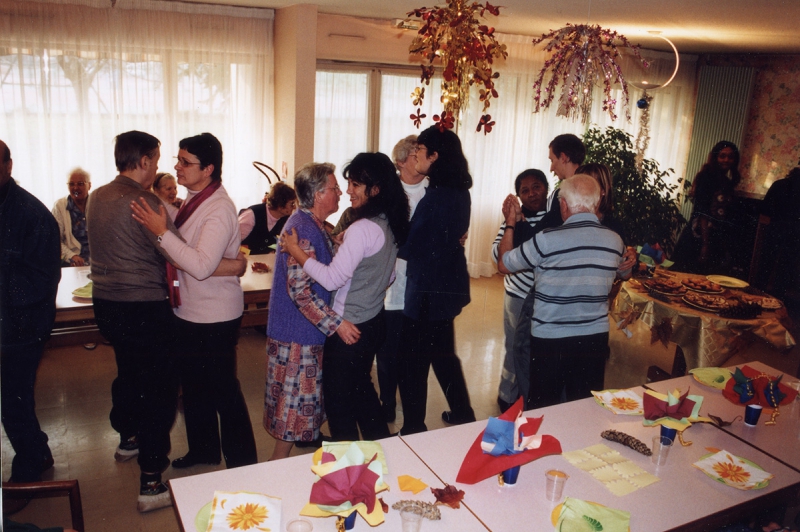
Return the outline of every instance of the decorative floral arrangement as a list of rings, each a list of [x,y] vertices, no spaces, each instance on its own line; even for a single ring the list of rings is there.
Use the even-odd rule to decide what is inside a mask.
[[[420,82],[428,86],[436,71],[435,62],[441,66],[443,75],[441,100],[444,109],[441,115],[434,115],[433,119],[441,130],[453,128],[461,113],[468,106],[470,89],[472,85],[480,86],[479,99],[483,104],[482,115],[476,131],[483,129],[485,134],[491,131],[495,123],[486,112],[492,98],[498,98],[498,93],[494,84],[499,75],[492,66],[495,59],[507,57],[506,45],[498,43],[494,35],[494,28],[480,23],[477,17],[483,17],[486,12],[498,16],[500,8],[489,3],[484,4],[462,0],[447,0],[446,6],[415,9],[407,14],[421,19],[424,23],[408,49],[411,55],[418,54],[422,56],[422,73]],[[425,96],[425,87],[417,87],[411,95],[413,105],[420,106]],[[419,108],[410,117],[418,128],[425,116]]]
[[[612,95],[612,84],[619,82],[622,89],[622,103],[625,110],[626,118],[630,121],[630,112],[628,108],[628,86],[618,62],[620,55],[614,41],[618,40],[638,58],[646,69],[649,65],[639,54],[639,45],[631,45],[626,37],[614,31],[602,28],[598,25],[568,25],[562,29],[552,31],[532,41],[534,46],[550,39],[544,51],[553,53],[546,61],[533,86],[534,90],[535,111],[548,108],[555,97],[557,86],[563,84],[558,102],[557,115],[587,122],[592,104],[594,86],[602,81],[604,94],[603,111],[607,111],[613,121],[618,117],[615,113],[617,101]],[[548,83],[544,83],[545,76],[549,71],[551,75]]]

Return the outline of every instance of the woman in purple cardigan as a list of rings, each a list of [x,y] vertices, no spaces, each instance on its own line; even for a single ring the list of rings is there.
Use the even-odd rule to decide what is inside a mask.
[[[267,331],[267,377],[265,397],[264,427],[277,441],[270,460],[288,457],[295,442],[311,442],[320,438],[320,428],[325,419],[322,392],[322,352],[326,338],[337,332],[345,343],[356,343],[361,335],[358,328],[330,309],[331,293],[306,274],[299,263],[278,246],[273,283],[270,298]],[[338,210],[339,197],[342,193],[336,182],[333,165],[312,163],[302,167],[295,176],[295,188],[300,208],[286,221],[285,231],[296,230],[300,246],[306,254],[324,264],[331,263],[333,244],[323,225],[326,218]]]

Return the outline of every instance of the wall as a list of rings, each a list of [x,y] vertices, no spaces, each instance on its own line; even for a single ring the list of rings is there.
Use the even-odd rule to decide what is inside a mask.
[[[740,146],[741,158],[740,170],[743,178],[740,190],[757,197],[763,196],[774,181],[782,178],[797,164],[800,157],[800,55],[739,55],[717,56],[703,56],[701,63],[716,66],[749,66],[757,69],[756,78],[742,146]]]

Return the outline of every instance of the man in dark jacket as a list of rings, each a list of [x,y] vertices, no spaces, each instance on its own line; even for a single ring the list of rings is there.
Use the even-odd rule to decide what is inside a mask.
[[[10,481],[15,482],[32,482],[41,480],[41,473],[53,466],[53,458],[48,445],[48,436],[41,430],[35,411],[34,387],[38,366],[47,340],[51,334],[55,317],[55,301],[61,275],[59,228],[52,214],[39,200],[19,186],[11,177],[12,163],[9,147],[0,140],[0,281],[0,360],[2,380],[0,386],[3,426],[15,451]]]

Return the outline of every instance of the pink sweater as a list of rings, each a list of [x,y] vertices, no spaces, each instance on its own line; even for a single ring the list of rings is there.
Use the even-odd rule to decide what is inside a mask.
[[[180,285],[181,305],[174,313],[181,319],[195,323],[212,323],[233,320],[243,314],[243,295],[239,278],[234,276],[223,276],[211,277],[223,257],[232,259],[236,258],[240,244],[239,226],[235,207],[224,188],[220,188],[204,201],[179,230],[186,243],[168,231],[162,238],[162,246],[176,262],[179,268],[178,277]],[[191,199],[196,193],[190,191],[186,201]]]

